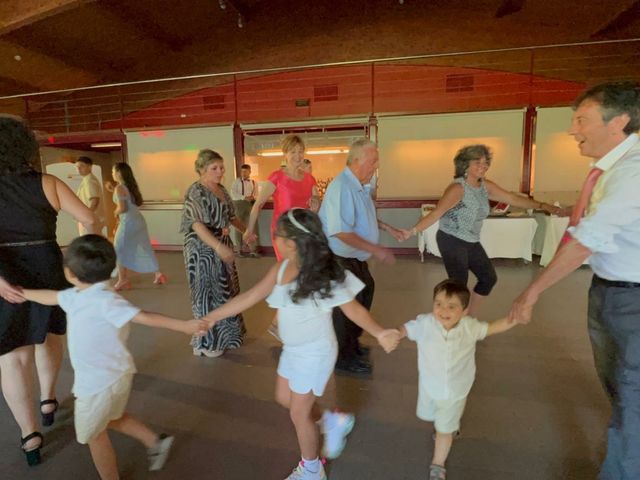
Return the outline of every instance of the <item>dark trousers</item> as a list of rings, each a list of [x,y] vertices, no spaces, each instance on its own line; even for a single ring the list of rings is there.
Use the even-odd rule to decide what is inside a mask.
[[[467,242],[442,231],[438,230],[436,236],[436,241],[442,257],[448,277],[465,285],[467,284],[469,269],[477,278],[478,281],[473,291],[479,295],[488,296],[498,280],[495,270],[482,245],[478,242]]]
[[[608,431],[607,453],[599,476],[599,480],[640,480],[640,285],[634,288],[616,286],[594,276],[589,292],[588,327],[596,369],[599,377],[612,406],[612,413]]]
[[[339,347],[338,361],[344,362],[348,362],[357,358],[359,346],[358,340],[362,333],[362,328],[357,325],[346,317],[340,308],[335,307],[332,314],[334,327]],[[375,283],[370,273],[367,262],[351,258],[338,257],[338,259],[345,269],[351,272],[362,281],[365,285],[364,289],[360,291],[355,299],[360,303],[368,310],[370,310],[374,295]]]

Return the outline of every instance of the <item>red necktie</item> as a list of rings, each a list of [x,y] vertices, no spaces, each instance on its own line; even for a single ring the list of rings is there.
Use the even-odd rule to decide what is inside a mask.
[[[593,189],[597,182],[597,181],[604,171],[600,168],[594,167],[589,172],[585,180],[578,200],[573,209],[569,222],[568,227],[572,227],[577,225],[583,216],[589,202]],[[567,243],[573,236],[566,230],[560,243],[563,244]]]

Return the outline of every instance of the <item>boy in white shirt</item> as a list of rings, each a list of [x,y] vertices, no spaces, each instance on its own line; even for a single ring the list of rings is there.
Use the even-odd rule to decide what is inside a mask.
[[[490,335],[506,331],[516,325],[505,318],[489,323],[480,321],[467,315],[470,293],[466,286],[453,280],[448,279],[439,283],[434,289],[434,300],[433,313],[423,314],[399,327],[400,335],[416,342],[418,351],[419,390],[416,415],[422,420],[433,422],[436,433],[434,452],[430,470],[429,480],[444,480],[446,476],[445,463],[451,447],[454,432],[458,431],[466,400],[475,379],[475,354],[476,342]]]
[[[132,357],[126,347],[130,321],[154,327],[165,328],[191,335],[204,334],[209,326],[202,320],[182,321],[142,310],[132,305],[109,287],[108,283],[116,261],[115,250],[108,240],[98,235],[85,235],[74,240],[65,252],[64,269],[66,278],[74,287],[63,291],[43,290],[22,290],[25,299],[47,305],[59,305],[67,313],[69,357],[75,374],[73,392],[76,397],[74,419],[77,441],[83,444],[88,443],[95,466],[102,480],[115,480],[119,478],[116,456],[106,430],[113,429],[137,439],[147,447],[150,471],[162,469],[174,438],[163,434],[159,435],[125,412],[134,374],[136,370]]]

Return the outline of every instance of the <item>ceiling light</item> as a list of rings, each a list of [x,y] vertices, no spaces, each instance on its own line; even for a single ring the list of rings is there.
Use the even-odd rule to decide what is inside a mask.
[[[91,146],[93,148],[105,148],[116,147],[120,147],[122,146],[121,142],[103,142],[101,143],[92,143]]]
[[[21,55],[17,54],[14,56],[14,60],[19,61],[23,60],[22,59]]]
[[[243,18],[241,14],[238,14],[237,21],[238,28],[241,28],[241,30],[244,26],[244,22]]]
[[[339,154],[348,153],[349,149],[347,148],[326,148],[322,149],[311,149],[306,151],[305,153],[309,155],[333,154]]]
[[[225,10],[227,5],[226,4],[225,0],[219,0],[219,3],[220,9]]]
[[[335,154],[345,154],[349,152],[349,149],[346,147],[328,147],[326,148],[318,148],[306,150],[305,153],[307,155],[312,155]],[[272,150],[270,151],[262,151],[257,153],[258,156],[265,157],[275,157],[285,155],[280,151],[276,151]]]

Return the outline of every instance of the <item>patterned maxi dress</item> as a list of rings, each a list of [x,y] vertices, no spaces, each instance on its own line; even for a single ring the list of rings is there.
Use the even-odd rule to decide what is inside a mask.
[[[215,237],[229,247],[233,248],[229,233],[230,221],[235,218],[233,203],[226,189],[220,185],[225,197],[224,203],[199,182],[194,182],[186,192],[180,232],[185,235],[184,244],[184,255],[186,272],[191,294],[192,313],[196,319],[204,316],[214,309],[224,304],[239,293],[239,281],[235,264],[224,263],[214,250],[203,242],[193,230],[193,223],[199,222],[205,225]],[[191,343],[194,348],[210,351],[236,348],[242,345],[246,331],[242,315],[241,314],[221,320],[202,337],[194,337]]]

